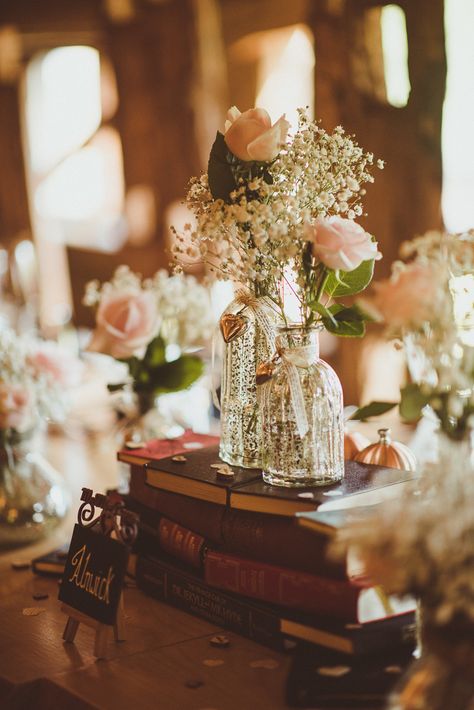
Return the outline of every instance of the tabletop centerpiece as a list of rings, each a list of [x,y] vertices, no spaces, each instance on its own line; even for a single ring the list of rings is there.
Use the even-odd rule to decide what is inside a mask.
[[[64,516],[69,506],[69,493],[63,480],[40,453],[41,436],[49,422],[60,422],[64,420],[70,402],[69,391],[78,384],[81,374],[81,363],[67,351],[53,342],[44,341],[29,335],[18,336],[13,330],[5,328],[0,330],[0,547],[12,547],[33,542],[53,529]]]
[[[298,129],[288,138],[288,124],[283,115],[273,126],[267,112],[257,108],[241,113],[234,106],[229,110],[225,133],[218,133],[210,155],[208,173],[192,180],[186,201],[196,216],[196,226],[189,225],[177,239],[174,256],[182,263],[187,257],[202,259],[217,278],[234,280],[238,285],[237,297],[221,318],[221,329],[226,343],[221,390],[221,457],[229,463],[263,468],[265,481],[279,485],[320,485],[339,480],[343,474],[343,432],[341,387],[333,371],[319,359],[317,332],[321,327],[344,337],[362,337],[368,317],[359,307],[343,304],[336,299],[360,292],[371,282],[375,260],[381,257],[375,241],[354,220],[363,213],[361,199],[365,192],[364,184],[374,181],[370,170],[375,156],[362,150],[339,126],[330,134],[308,118],[306,110],[300,108]],[[288,323],[284,300],[284,289],[291,289],[299,303],[300,323]],[[258,381],[267,383],[257,393],[257,369],[260,365]],[[320,410],[322,399],[328,403]]]
[[[213,328],[208,290],[193,277],[177,274],[172,276],[165,270],[159,270],[151,279],[143,279],[125,266],[119,266],[109,282],[90,281],[87,285],[83,303],[96,309],[96,324],[87,350],[107,355],[124,364],[123,375],[118,382],[108,383],[108,389],[114,394],[116,407],[123,420],[122,432],[126,441],[138,443],[154,438],[164,438],[173,424],[157,410],[156,405],[160,395],[187,389],[204,374],[204,362],[196,351],[209,339]]]

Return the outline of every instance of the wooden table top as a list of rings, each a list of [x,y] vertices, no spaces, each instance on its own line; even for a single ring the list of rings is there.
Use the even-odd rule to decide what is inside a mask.
[[[12,561],[27,560],[57,547],[69,539],[78,505],[73,505],[71,516],[48,539],[34,545],[0,555],[0,709],[71,710],[90,708],[181,710],[235,710],[245,707],[277,710],[284,707],[284,688],[290,658],[226,631],[231,646],[223,649],[210,646],[210,638],[223,629],[149,598],[134,587],[124,589],[127,640],[121,643],[109,642],[109,659],[97,661],[93,655],[94,630],[80,625],[74,645],[61,641],[66,619],[57,600],[58,580],[35,575],[29,570],[13,570]],[[91,440],[78,434],[72,438],[51,437],[46,457],[69,481],[75,502],[82,486],[88,486],[99,492],[118,484],[118,475],[114,442],[103,438]],[[45,610],[36,616],[24,616],[23,609],[37,607]],[[273,660],[273,668],[255,667],[255,661]],[[43,593],[50,595],[45,600],[35,601],[32,594]],[[200,681],[199,687],[191,688],[195,681]]]

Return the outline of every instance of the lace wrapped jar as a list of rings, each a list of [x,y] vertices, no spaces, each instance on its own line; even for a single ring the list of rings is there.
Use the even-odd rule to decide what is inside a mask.
[[[319,358],[318,327],[291,326],[278,329],[275,358],[259,370],[259,378],[268,380],[263,384],[261,392],[263,448],[263,479],[270,484],[290,487],[327,485],[338,482],[344,475],[344,434],[342,389],[339,379],[330,366]]]
[[[261,443],[262,438],[261,417],[257,399],[256,371],[258,364],[269,359],[274,351],[274,329],[280,319],[269,299],[264,297],[258,298],[240,290],[220,318],[220,329],[225,343],[223,357],[221,381],[221,421],[220,458],[229,464],[250,468],[262,468]]]

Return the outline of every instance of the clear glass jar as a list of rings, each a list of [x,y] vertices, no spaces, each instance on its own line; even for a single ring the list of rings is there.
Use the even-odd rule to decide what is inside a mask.
[[[276,344],[278,357],[273,375],[262,387],[261,403],[262,407],[263,461],[263,477],[266,483],[288,487],[328,485],[340,481],[344,475],[344,434],[342,389],[339,379],[331,367],[319,357],[318,327],[291,326],[278,329]]]
[[[261,417],[257,399],[256,371],[258,364],[269,359],[274,351],[274,328],[280,320],[270,301],[264,297],[253,299],[253,303],[245,305],[239,294],[223,313],[220,323],[225,344],[222,365],[220,406],[221,410],[220,458],[229,464],[250,468],[262,468],[261,451]]]
[[[0,549],[6,549],[32,543],[49,533],[64,518],[70,505],[70,495],[62,478],[38,451],[38,444],[35,438],[29,438],[11,444],[4,444],[0,449]]]

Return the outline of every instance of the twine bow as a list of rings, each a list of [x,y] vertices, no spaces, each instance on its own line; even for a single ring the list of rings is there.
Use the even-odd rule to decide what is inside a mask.
[[[270,363],[265,363],[262,369],[264,372],[264,381],[269,379],[273,376],[275,369],[279,365],[287,379],[290,391],[290,397],[296,425],[299,436],[303,438],[309,430],[309,426],[303,392],[298,372],[298,368],[306,369],[317,359],[319,354],[317,345],[308,345],[291,348],[278,348],[276,354]],[[267,399],[269,394],[269,387],[264,388]]]

